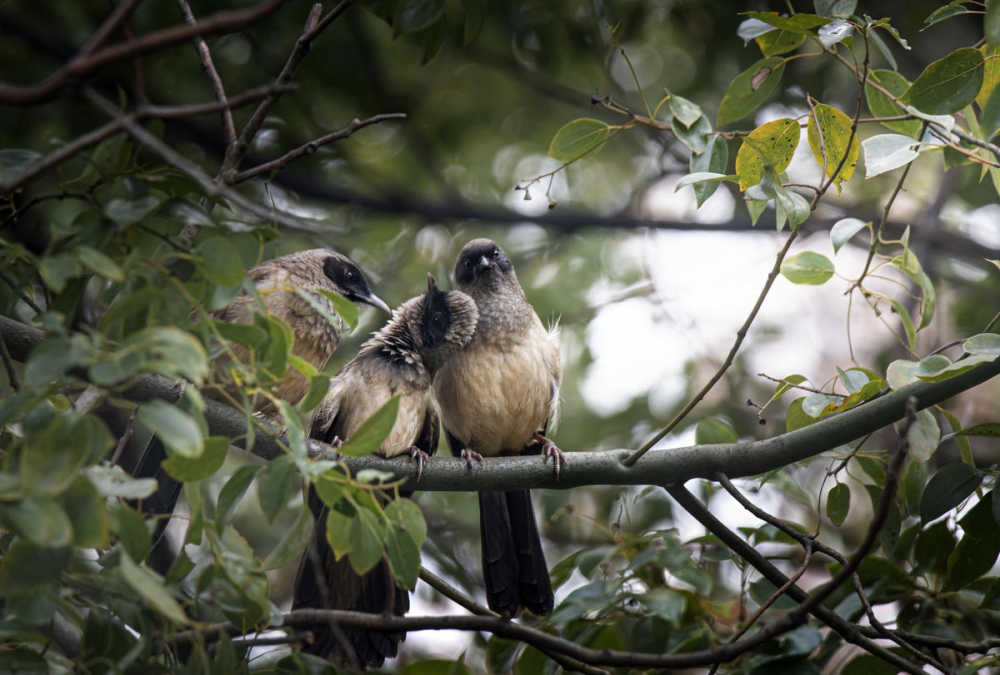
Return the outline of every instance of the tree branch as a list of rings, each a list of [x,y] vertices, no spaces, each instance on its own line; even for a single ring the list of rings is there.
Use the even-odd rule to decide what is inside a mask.
[[[376,456],[343,459],[344,466],[353,473],[367,468],[393,473],[396,480],[408,480],[408,487],[428,491],[465,491],[531,489],[567,489],[588,485],[619,485],[682,484],[692,478],[712,479],[719,471],[734,479],[759,474],[818,455],[905,418],[908,397],[915,397],[917,410],[933,406],[1000,375],[1000,359],[979,365],[950,379],[937,382],[915,382],[855,408],[821,420],[802,429],[759,441],[652,450],[631,468],[621,462],[631,451],[627,449],[570,453],[557,481],[551,467],[536,456],[491,458],[469,470],[464,462],[450,457],[431,457],[425,464],[420,482],[416,483],[416,466],[406,457],[386,460]],[[240,439],[247,433],[245,413],[207,398],[205,415],[211,434]],[[44,337],[44,332],[0,315],[0,330],[14,359],[23,362]],[[136,402],[158,398],[172,402],[179,398],[174,383],[160,377],[140,377],[118,396]],[[269,460],[285,451],[275,438],[259,434],[252,453]],[[311,453],[335,453],[335,449],[316,441],[309,441]]]
[[[197,36],[229,31],[245,26],[271,14],[290,0],[268,0],[256,6],[242,10],[216,13],[196,23],[175,26],[105,48],[72,60],[43,80],[29,85],[0,81],[0,103],[22,106],[41,102],[102,66],[138,55],[151,52],[189,40]]]
[[[355,118],[344,128],[318,138],[299,147],[274,160],[259,165],[238,173],[230,179],[232,184],[237,184],[261,175],[275,173],[300,157],[314,154],[319,148],[334,142],[348,138],[356,131],[368,126],[391,120],[401,120],[406,118],[406,113],[385,113],[362,119]]]

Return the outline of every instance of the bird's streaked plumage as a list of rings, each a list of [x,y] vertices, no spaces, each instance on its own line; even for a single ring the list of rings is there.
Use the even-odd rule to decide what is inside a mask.
[[[430,390],[434,371],[465,346],[474,334],[478,313],[474,300],[459,291],[441,292],[429,274],[427,293],[408,301],[395,311],[390,322],[363,345],[358,355],[332,380],[329,393],[312,417],[310,437],[327,442],[349,439],[359,426],[396,394],[400,395],[399,411],[392,431],[377,452],[386,458],[408,453],[419,461],[436,451],[440,429]],[[338,562],[326,539],[326,507],[312,490],[308,502],[316,518],[315,534],[297,573],[293,608],[330,608],[376,613],[388,612],[403,616],[409,608],[408,591],[396,587],[391,571],[384,561],[360,578],[352,569],[346,556]],[[386,658],[394,657],[405,634],[345,628],[340,630],[362,667],[380,667]],[[314,641],[303,650],[326,657],[339,665],[350,665],[346,651],[332,628],[314,628]]]

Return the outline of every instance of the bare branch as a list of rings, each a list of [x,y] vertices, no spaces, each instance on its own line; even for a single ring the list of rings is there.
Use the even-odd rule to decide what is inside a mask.
[[[194,38],[195,47],[204,70],[210,82],[217,101],[225,104],[227,99],[223,83],[214,63],[208,46],[203,37],[199,35]],[[236,139],[235,126],[230,106],[226,105],[221,111],[222,122],[225,137],[228,145],[234,143]],[[197,22],[187,0],[176,0],[177,4],[183,15],[186,23],[194,26]]]
[[[43,80],[29,85],[0,81],[0,103],[23,106],[43,101],[85,76],[105,65],[181,43],[198,36],[229,31],[248,25],[274,12],[290,0],[267,0],[256,6],[243,10],[218,12],[192,25],[175,26],[102,49],[84,57],[72,60]]]
[[[275,173],[295,160],[301,157],[314,154],[319,148],[334,142],[348,138],[359,129],[386,121],[393,120],[401,120],[406,118],[406,113],[384,113],[360,120],[355,118],[348,125],[342,129],[323,136],[301,146],[276,159],[236,174],[231,180],[231,184],[237,184],[261,175]]]

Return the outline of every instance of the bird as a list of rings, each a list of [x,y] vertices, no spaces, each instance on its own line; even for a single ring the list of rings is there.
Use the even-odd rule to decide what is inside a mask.
[[[360,268],[347,257],[331,249],[320,248],[296,252],[265,261],[249,270],[246,275],[254,282],[262,307],[253,296],[243,293],[224,308],[207,313],[210,320],[247,324],[252,323],[255,312],[267,312],[285,321],[290,327],[294,337],[291,353],[321,371],[338,347],[343,326],[335,326],[296,291],[331,290],[356,303],[365,303],[390,313],[390,307],[372,292]],[[157,482],[157,490],[142,502],[142,512],[147,517],[158,517],[153,542],[160,542],[182,487],[161,466],[167,455],[161,440],[154,436],[132,472],[135,478],[153,477]],[[275,397],[295,405],[308,392],[309,380],[294,368],[290,368],[275,387]],[[272,398],[256,394],[250,398],[252,411],[272,418],[277,415],[277,407]],[[231,344],[229,352],[217,358],[224,363],[233,358],[242,363],[250,363],[250,350],[243,345]],[[240,387],[234,383],[217,390],[207,390],[207,395],[224,400],[241,400]],[[311,296],[333,316],[337,316],[329,300],[315,291]]]
[[[292,330],[294,337],[291,353],[319,370],[323,369],[338,347],[343,326],[335,326],[297,291],[330,290],[356,303],[365,303],[390,313],[390,308],[385,302],[373,294],[361,270],[348,257],[329,249],[310,249],[266,261],[251,269],[248,274],[255,286],[267,312],[286,322]],[[246,324],[252,323],[254,313],[261,310],[255,298],[244,293],[224,308],[207,313],[210,320]],[[290,369],[277,383],[275,397],[295,405],[309,389],[309,380],[294,368]],[[266,416],[274,416],[278,410],[273,400],[262,396],[255,396],[250,400],[253,410]],[[250,351],[246,346],[234,344],[230,347],[233,360],[246,364],[250,359]],[[328,316],[336,316],[336,312],[328,299],[317,293],[312,293],[312,298],[324,307]],[[234,385],[224,389],[231,398],[239,399],[239,387]]]
[[[394,312],[391,320],[362,346],[357,356],[332,379],[329,392],[312,417],[309,434],[312,438],[333,444],[350,438],[360,425],[395,395],[400,395],[398,414],[392,430],[376,452],[386,458],[409,454],[417,463],[417,481],[422,473],[424,461],[436,451],[440,436],[439,418],[432,401],[431,388],[434,372],[471,340],[479,314],[474,300],[459,291],[440,291],[433,276],[429,274],[427,292],[406,302]],[[346,557],[337,560],[326,538],[326,507],[312,489],[307,499],[316,521],[311,543],[302,559],[295,581],[293,609],[324,608],[405,615],[409,607],[409,592],[396,586],[391,569],[384,559],[365,575],[357,576]],[[348,642],[360,667],[381,667],[386,658],[395,657],[404,632],[380,632],[357,628],[341,628],[339,639],[333,626],[313,629],[314,642],[304,645],[303,651],[324,657],[345,667],[352,662],[341,640]]]
[[[562,452],[545,434],[557,422],[561,377],[559,325],[546,329],[523,293],[511,261],[496,243],[488,239],[476,239],[463,246],[455,265],[455,287],[473,298],[480,313],[476,331],[469,345],[442,364],[434,379],[433,392],[451,454],[464,458],[469,468],[485,457],[543,454],[543,462],[551,456],[557,474],[566,461]],[[552,613],[554,597],[528,490],[500,492],[480,491],[479,496],[482,566],[489,608],[506,617],[518,616],[524,608],[539,616]]]

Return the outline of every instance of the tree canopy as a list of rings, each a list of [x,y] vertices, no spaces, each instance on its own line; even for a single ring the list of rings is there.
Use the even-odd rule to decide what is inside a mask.
[[[480,0],[247,1],[121,0],[114,2],[0,1],[0,357],[0,669],[63,672],[332,672],[333,665],[298,652],[313,626],[329,624],[407,630],[394,672],[635,672],[678,669],[738,673],[962,673],[998,667],[1000,507],[992,498],[997,463],[1000,290],[1000,6],[995,2],[782,2],[497,3]],[[430,271],[445,288],[461,245],[479,235],[502,242],[538,315],[562,327],[562,419],[554,439],[569,457],[559,477],[537,457],[493,458],[472,470],[442,449],[419,477],[409,459],[372,456],[396,420],[391,404],[339,450],[306,438],[306,423],[336,373],[384,318],[333,298],[346,336],[323,372],[292,355],[289,325],[267,314],[244,326],[209,320],[208,313],[255,289],[244,272],[265,259],[307,248],[331,246],[360,264],[376,292],[394,306],[423,291]],[[482,606],[474,491],[536,489],[557,604],[552,616],[501,619]],[[387,559],[397,584],[415,591],[415,608],[408,617],[289,609],[292,579],[314,525],[302,494],[310,484],[329,506],[328,541],[360,573]],[[161,542],[142,507],[158,485],[133,473],[151,443],[166,445],[165,472],[183,484],[183,501]],[[250,394],[273,396],[279,380],[293,370],[310,379],[309,393],[296,405],[278,400],[281,428],[251,414]],[[236,381],[245,393],[223,403],[202,394]],[[235,344],[253,354],[243,365],[226,358]]]

